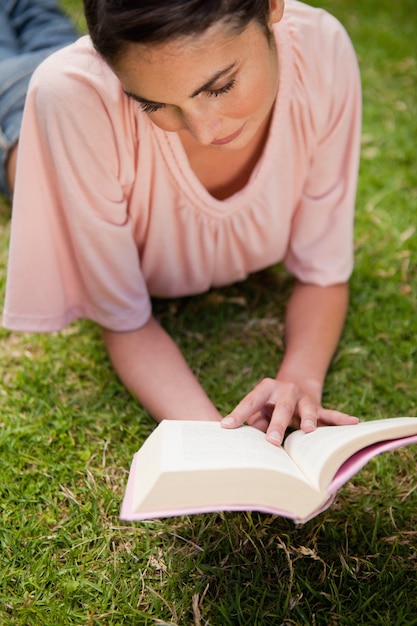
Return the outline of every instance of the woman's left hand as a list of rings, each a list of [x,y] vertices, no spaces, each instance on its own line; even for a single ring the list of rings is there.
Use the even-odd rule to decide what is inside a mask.
[[[298,427],[305,432],[311,432],[321,425],[352,425],[358,422],[357,418],[338,411],[322,408],[321,403],[293,383],[265,377],[250,393],[246,395],[230,414],[224,418],[221,423],[223,427],[230,428],[238,427],[246,423],[265,432],[268,441],[275,445],[280,445],[289,426]]]

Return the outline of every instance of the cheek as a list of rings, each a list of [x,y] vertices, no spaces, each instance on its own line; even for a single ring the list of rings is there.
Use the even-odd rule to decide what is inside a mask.
[[[163,110],[148,114],[149,119],[157,126],[163,130],[169,132],[177,132],[183,128],[183,125],[181,121],[180,116],[175,114],[176,113],[172,111],[168,111]]]
[[[275,97],[275,91],[269,81],[264,77],[259,76],[244,85],[237,93],[233,103],[230,107],[229,112],[230,117],[237,118],[245,118],[253,116],[264,116],[266,112],[270,110]]]

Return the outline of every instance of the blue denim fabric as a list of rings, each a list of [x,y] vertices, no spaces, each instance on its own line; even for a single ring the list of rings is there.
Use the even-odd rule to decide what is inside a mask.
[[[32,74],[41,61],[54,51],[74,41],[78,36],[71,22],[62,14],[55,0],[3,0],[0,9],[0,191],[8,196],[5,171],[5,165],[9,151],[18,140],[27,88]]]

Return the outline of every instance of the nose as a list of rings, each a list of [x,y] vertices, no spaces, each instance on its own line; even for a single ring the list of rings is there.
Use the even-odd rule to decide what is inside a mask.
[[[222,124],[220,117],[214,111],[201,110],[196,108],[192,110],[182,112],[182,118],[184,126],[198,143],[202,145],[210,145],[219,135]]]

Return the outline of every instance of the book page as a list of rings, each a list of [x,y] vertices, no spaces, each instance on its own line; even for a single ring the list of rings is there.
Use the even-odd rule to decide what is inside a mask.
[[[350,456],[365,447],[377,442],[417,434],[417,418],[409,417],[394,418],[362,422],[356,425],[319,427],[316,431],[307,434],[300,431],[292,432],[285,441],[285,449],[294,461],[311,480],[316,487],[322,490],[328,486],[339,468]]]
[[[131,468],[123,508],[124,519],[144,519],[156,516],[220,510],[258,510],[272,512],[297,519],[303,519],[328,500],[327,494],[321,494],[313,487],[282,447],[277,447],[266,441],[265,434],[248,426],[235,429],[223,429],[219,422],[187,421],[166,421],[160,423],[136,454]]]
[[[219,470],[231,468],[260,469],[267,469],[276,471],[303,481],[308,482],[300,469],[292,461],[282,447],[276,447],[266,441],[265,434],[254,428],[245,426],[235,429],[228,429],[222,428],[219,422],[165,421],[159,425],[158,429],[163,427],[163,447],[161,457],[161,471],[176,471]]]

